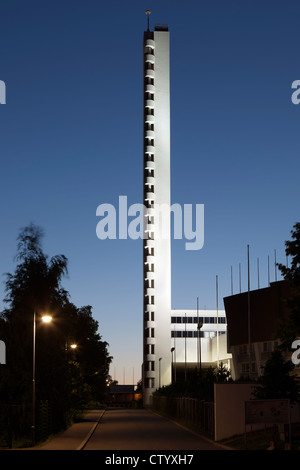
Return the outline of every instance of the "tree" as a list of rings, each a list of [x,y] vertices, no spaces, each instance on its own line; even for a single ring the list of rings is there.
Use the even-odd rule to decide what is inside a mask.
[[[294,367],[291,361],[285,361],[283,357],[282,353],[279,349],[275,349],[263,368],[263,373],[260,379],[261,386],[256,387],[254,391],[254,396],[258,399],[290,399],[291,402],[296,402],[298,399],[298,385],[294,376],[290,374]]]
[[[64,360],[60,361],[61,357],[60,345],[62,338],[62,331],[55,335],[53,328],[46,331],[40,327],[40,314],[44,312],[59,312],[67,302],[68,293],[61,287],[61,280],[67,272],[67,259],[62,255],[58,255],[50,259],[42,252],[41,243],[43,233],[41,229],[32,224],[23,229],[18,236],[18,246],[16,258],[18,263],[14,274],[7,273],[6,288],[6,298],[4,299],[8,306],[2,313],[1,317],[4,324],[4,333],[8,359],[7,363],[10,380],[1,384],[1,391],[7,402],[21,403],[29,401],[31,396],[32,366],[33,320],[34,310],[37,315],[37,323],[36,348],[38,353],[37,370],[38,375],[41,362],[50,365],[54,362],[59,365],[56,374],[63,368]],[[40,380],[36,383],[38,392],[43,388],[44,382]],[[49,373],[43,375],[49,377]]]
[[[296,223],[291,232],[292,241],[285,241],[286,251],[286,255],[291,257],[291,266],[289,267],[279,264],[277,264],[285,280],[289,281],[291,288],[291,294],[290,298],[286,299],[286,305],[288,308],[290,313],[288,318],[280,322],[279,337],[282,341],[282,347],[285,349],[290,349],[292,343],[300,334],[300,223]]]
[[[41,244],[44,231],[32,224],[22,229],[18,237],[17,253],[16,258],[17,264],[14,274],[6,274],[6,299],[7,307],[0,315],[1,339],[5,341],[7,350],[7,362],[4,373],[0,379],[0,399],[2,403],[21,404],[30,404],[32,396],[33,320],[33,312],[36,311],[36,400],[49,400],[54,403],[60,425],[64,425],[67,416],[77,407],[91,399],[102,399],[104,393],[109,364],[111,360],[107,350],[108,344],[102,340],[98,332],[98,323],[92,318],[92,308],[89,306],[77,308],[70,300],[69,293],[62,287],[62,281],[68,272],[68,259],[63,255],[57,255],[49,259],[43,252]],[[54,321],[48,326],[43,326],[40,317],[43,312],[51,312]],[[76,351],[71,350],[69,346],[75,342],[79,345]]]

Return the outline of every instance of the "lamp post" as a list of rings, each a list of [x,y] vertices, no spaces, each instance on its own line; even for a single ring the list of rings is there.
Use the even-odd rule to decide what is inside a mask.
[[[34,309],[33,324],[33,366],[32,377],[33,375],[32,384],[32,435],[32,439],[33,447],[35,444],[35,412],[36,390],[35,384],[36,366],[36,312]],[[43,315],[41,320],[45,323],[47,323],[51,322],[52,318],[50,315]]]
[[[159,358],[159,388],[161,388],[161,362],[162,358]]]
[[[172,382],[173,384],[174,374],[174,355],[175,347],[172,347],[171,350],[172,359],[171,364],[172,364],[171,371]],[[176,382],[176,379],[175,380]]]
[[[198,322],[197,326],[198,334],[198,351],[199,357],[198,355],[199,372],[199,376],[201,376],[201,367],[202,369],[201,362],[201,344],[200,329],[202,328],[203,324],[202,322]]]

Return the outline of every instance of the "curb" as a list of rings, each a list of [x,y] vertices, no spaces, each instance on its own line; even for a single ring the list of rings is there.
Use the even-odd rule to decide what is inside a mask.
[[[85,438],[75,450],[83,450],[83,449],[93,434],[96,428],[100,422],[106,410],[107,409],[103,410],[97,421],[95,423],[92,428],[89,432]]]

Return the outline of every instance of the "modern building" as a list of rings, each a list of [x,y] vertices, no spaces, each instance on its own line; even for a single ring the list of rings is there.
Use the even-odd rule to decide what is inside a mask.
[[[156,26],[154,31],[148,30],[144,32],[143,50],[144,76],[144,203],[146,210],[144,217],[144,233],[143,250],[144,272],[144,345],[143,377],[144,391],[144,403],[148,404],[153,391],[159,387],[158,378],[161,385],[168,385],[171,380],[171,371],[170,362],[165,359],[170,356],[170,342],[168,337],[170,329],[171,299],[171,268],[170,209],[170,77],[169,54],[169,34],[167,26]],[[155,217],[155,207],[166,207],[165,218],[161,220],[160,229],[164,225],[164,236],[158,232],[159,221]]]
[[[175,353],[174,346],[176,341],[176,365],[184,361],[192,364],[197,362],[197,343],[196,332],[201,338],[201,351],[203,348],[203,362],[216,363],[221,350],[223,359],[228,357],[224,340],[214,341],[218,328],[220,333],[225,333],[226,327],[224,311],[220,311],[220,320],[217,324],[217,316],[215,311],[200,311],[203,318],[203,327],[200,332],[194,331],[196,313],[192,311],[171,311],[171,232],[170,209],[171,204],[170,165],[170,37],[167,25],[155,25],[154,32],[150,30],[148,20],[148,30],[144,32],[143,45],[143,89],[144,95],[143,108],[143,202],[145,209],[143,235],[143,296],[144,300],[143,311],[143,361],[142,376],[144,405],[150,405],[153,392],[160,387],[171,384]],[[187,312],[187,322],[182,329]],[[215,355],[210,352],[214,349]],[[188,351],[185,355],[182,351]]]
[[[227,322],[224,310],[171,310],[171,347],[173,354],[172,360],[173,364],[173,379],[175,368],[183,370],[186,363],[189,370],[200,368],[205,368],[211,366],[218,366],[221,362],[230,369],[231,367],[231,355],[227,353]]]
[[[274,350],[279,345],[278,332],[280,319],[287,317],[289,313],[287,308],[286,301],[291,295],[290,286],[287,281],[272,282],[269,287],[259,289],[230,296],[224,298],[225,311],[228,324],[227,332],[228,344],[228,350],[232,355],[232,377],[237,380],[243,377],[257,379],[262,373],[262,368]]]

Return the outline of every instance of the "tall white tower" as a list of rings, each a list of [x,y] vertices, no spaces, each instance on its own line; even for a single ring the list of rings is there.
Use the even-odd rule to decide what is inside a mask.
[[[168,27],[164,25],[156,25],[154,31],[148,30],[144,32],[143,50],[144,76],[144,193],[143,197],[145,209],[144,222],[143,259],[144,267],[144,313],[143,330],[144,336],[143,383],[144,406],[149,405],[154,391],[161,386],[171,384],[171,340],[170,336],[171,324],[171,250],[170,227],[170,77],[169,54],[169,36]],[[157,207],[165,210],[158,215]]]

